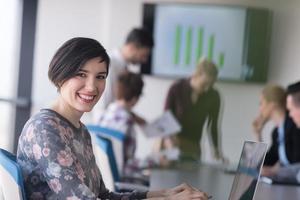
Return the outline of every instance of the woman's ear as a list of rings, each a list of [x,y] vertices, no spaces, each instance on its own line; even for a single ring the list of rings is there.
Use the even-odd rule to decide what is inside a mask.
[[[58,83],[56,84],[57,92],[60,93],[60,89],[63,84],[64,83]]]

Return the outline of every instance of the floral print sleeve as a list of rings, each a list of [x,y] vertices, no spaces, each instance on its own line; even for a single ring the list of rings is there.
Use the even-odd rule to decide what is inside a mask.
[[[106,189],[96,164],[92,150],[92,146],[90,136],[84,125],[79,128],[74,127],[71,123],[55,112],[50,110],[43,110],[31,118],[26,124],[19,139],[17,158],[24,174],[26,194],[28,199],[61,199],[72,200],[83,199],[87,200],[100,198],[101,199],[140,199],[135,194],[141,195],[140,193],[119,194],[110,192]],[[146,194],[143,192],[141,198],[145,198]]]

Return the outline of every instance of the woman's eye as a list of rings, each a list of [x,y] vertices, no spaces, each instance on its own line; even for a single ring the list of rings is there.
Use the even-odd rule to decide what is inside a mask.
[[[78,73],[77,76],[80,77],[85,77],[85,74],[83,73]]]
[[[106,79],[106,75],[98,75],[96,78],[101,80]]]

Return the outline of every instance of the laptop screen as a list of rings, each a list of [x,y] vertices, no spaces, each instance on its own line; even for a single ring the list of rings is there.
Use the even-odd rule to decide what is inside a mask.
[[[252,200],[254,196],[257,186],[258,181],[260,174],[261,168],[263,164],[267,150],[267,144],[258,142],[246,141],[244,143],[240,159],[234,180],[229,198],[229,200]]]

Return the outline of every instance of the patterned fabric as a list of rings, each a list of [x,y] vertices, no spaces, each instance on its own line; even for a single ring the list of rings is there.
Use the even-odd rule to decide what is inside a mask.
[[[128,110],[127,110],[116,102],[110,104],[104,113],[100,116],[99,123],[100,126],[116,130],[126,135],[124,143],[124,163],[125,163],[130,159],[134,158],[134,156],[136,148],[136,133],[133,128],[133,124],[134,124],[132,116]]]
[[[87,199],[85,200],[101,198],[102,199],[122,200],[131,199],[142,199],[146,197],[146,193],[135,193],[120,194],[111,192],[106,189],[99,171],[96,164],[92,149],[91,139],[89,133],[82,123],[79,129],[72,125],[66,118],[51,110],[44,109],[34,116],[29,119],[25,126],[19,139],[17,159],[22,169],[25,181],[26,194],[28,199],[64,199],[68,200]]]
[[[158,159],[153,157],[149,157],[143,160],[135,158],[136,142],[136,133],[133,127],[134,123],[133,118],[130,112],[122,106],[115,102],[110,104],[106,110],[102,113],[98,122],[100,126],[108,128],[122,132],[126,135],[123,147],[124,147],[123,151],[124,153],[123,158],[124,156],[124,163],[123,175],[129,175],[135,172],[140,169],[145,168],[152,167],[158,165],[159,161]]]

